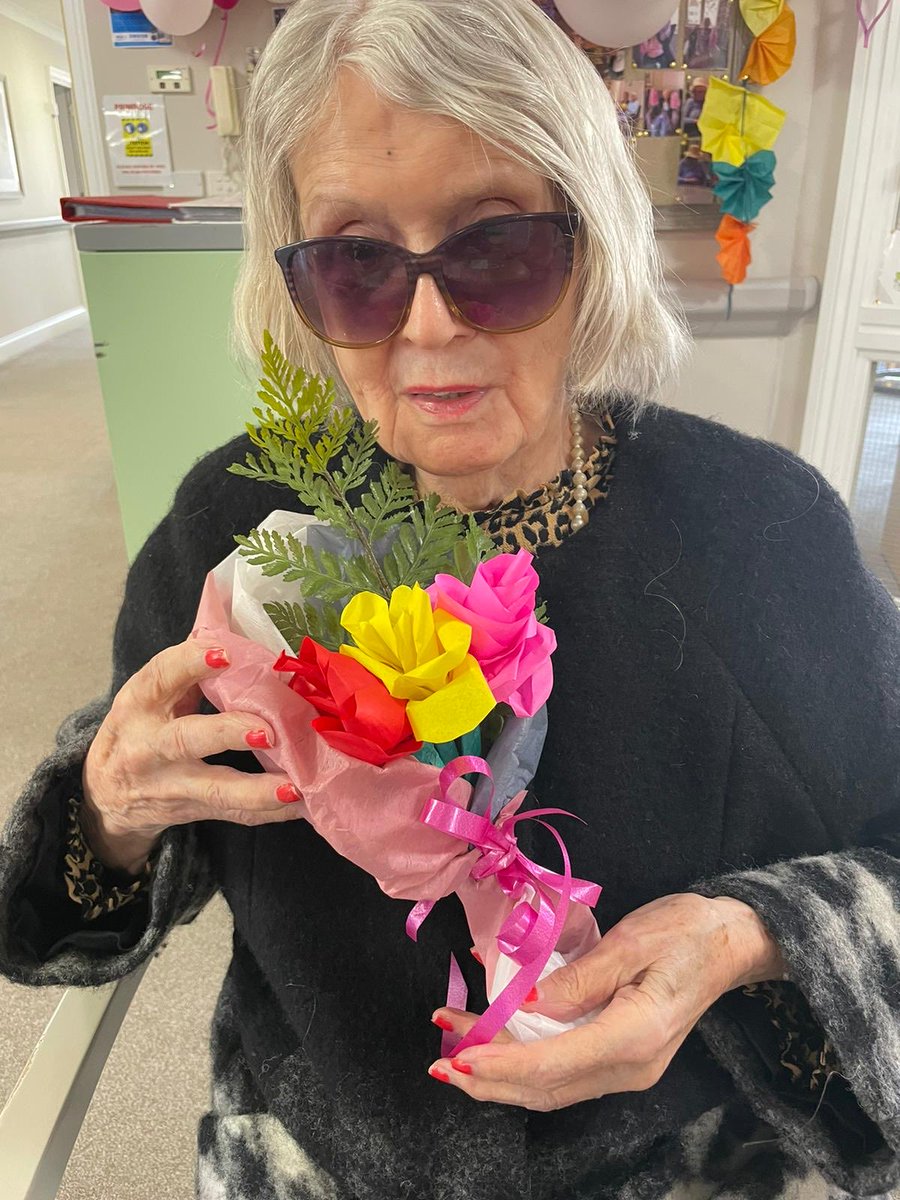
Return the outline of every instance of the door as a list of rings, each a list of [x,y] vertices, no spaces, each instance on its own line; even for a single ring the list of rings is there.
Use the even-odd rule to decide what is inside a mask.
[[[65,194],[73,196],[86,195],[85,174],[77,130],[70,78],[62,72],[51,68],[52,110],[57,126],[59,149],[65,190]]]
[[[858,37],[837,193],[800,450],[801,456],[817,466],[850,506],[860,546],[868,566],[900,603],[900,346],[900,148],[900,96],[896,65],[900,60],[900,4],[887,8],[866,49]]]

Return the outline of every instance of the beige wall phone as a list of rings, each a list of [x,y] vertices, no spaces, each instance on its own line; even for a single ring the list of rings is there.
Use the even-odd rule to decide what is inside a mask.
[[[210,67],[210,75],[213,107],[216,114],[217,131],[220,136],[237,136],[241,129],[240,113],[238,101],[235,70],[231,65],[218,65]]]

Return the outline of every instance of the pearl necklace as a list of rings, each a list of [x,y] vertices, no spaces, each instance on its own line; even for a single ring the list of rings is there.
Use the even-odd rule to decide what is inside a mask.
[[[574,531],[586,525],[588,518],[588,511],[585,501],[587,497],[587,479],[584,469],[584,451],[581,427],[581,412],[578,407],[577,402],[573,401],[570,408],[570,425],[572,436],[572,475],[574,504],[572,508],[571,524]]]
[[[573,531],[582,528],[588,521],[589,511],[585,502],[587,495],[584,450],[582,431],[582,413],[574,399],[569,406],[569,423],[571,435],[571,449],[572,495],[574,499],[570,520]],[[414,468],[410,468],[414,486],[414,494],[417,501],[422,498],[416,481]],[[558,485],[557,491],[563,491],[562,485]]]

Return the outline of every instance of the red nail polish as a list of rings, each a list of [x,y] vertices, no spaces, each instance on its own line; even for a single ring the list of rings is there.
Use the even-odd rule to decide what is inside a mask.
[[[471,1075],[472,1073],[472,1068],[471,1064],[462,1062],[457,1059],[451,1059],[451,1066],[460,1073]]]
[[[449,1083],[449,1076],[443,1071],[437,1068],[428,1071],[433,1078],[445,1083]]]
[[[245,741],[250,747],[255,748],[267,749],[272,748],[266,731],[262,730],[256,730],[245,733]]]
[[[484,966],[484,962],[482,957],[478,951],[474,948],[471,949],[471,954],[480,965]]]
[[[452,1023],[442,1016],[439,1016],[433,1019],[433,1023],[444,1031],[452,1031],[453,1027]]]
[[[538,991],[536,986],[530,990],[528,994],[525,998],[525,1003],[532,1003],[538,1000]]]
[[[276,790],[276,796],[279,801],[283,803],[291,803],[299,801],[303,798],[289,782],[280,786]]]
[[[224,650],[220,648],[215,648],[207,651],[204,657],[208,666],[215,668],[223,668],[231,665]]]

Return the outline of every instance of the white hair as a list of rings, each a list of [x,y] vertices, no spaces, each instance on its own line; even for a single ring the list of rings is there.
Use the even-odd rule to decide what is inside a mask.
[[[314,336],[295,313],[272,251],[304,237],[290,166],[291,155],[316,133],[342,67],[354,69],[387,99],[412,110],[450,117],[547,180],[581,216],[578,238],[578,286],[567,386],[583,408],[605,408],[615,398],[635,415],[673,378],[689,344],[684,318],[665,281],[654,232],[651,202],[616,116],[615,105],[594,65],[531,0],[295,0],[270,40],[256,70],[246,106],[243,138],[245,251],[235,296],[234,331],[236,346],[256,361],[266,327],[291,361],[313,373],[334,378],[340,395],[348,400],[331,347]]]

